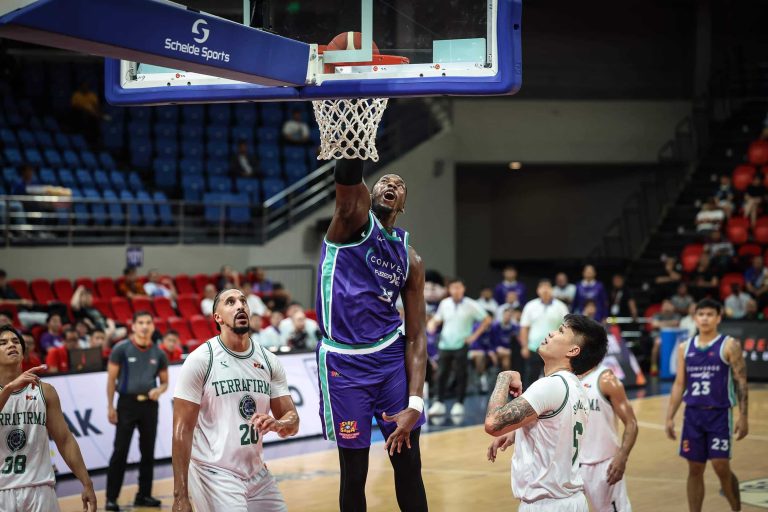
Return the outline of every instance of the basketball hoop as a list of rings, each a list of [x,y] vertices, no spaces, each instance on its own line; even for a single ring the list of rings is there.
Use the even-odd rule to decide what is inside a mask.
[[[388,98],[353,98],[313,101],[313,108],[320,130],[321,145],[318,160],[344,159],[356,159],[378,161],[379,157],[375,142],[377,130],[388,102]]]

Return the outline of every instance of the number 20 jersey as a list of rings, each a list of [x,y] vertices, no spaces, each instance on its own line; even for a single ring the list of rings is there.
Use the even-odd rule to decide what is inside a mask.
[[[730,367],[725,358],[725,344],[727,339],[726,335],[721,335],[708,345],[703,347],[697,345],[698,335],[692,338],[687,342],[684,360],[686,375],[686,388],[684,396],[684,401],[687,406],[702,408],[732,408],[735,404],[735,390]]]

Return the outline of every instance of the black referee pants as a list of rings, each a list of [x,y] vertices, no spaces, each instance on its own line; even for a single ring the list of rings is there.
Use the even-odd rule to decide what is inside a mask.
[[[467,369],[468,363],[467,359],[468,351],[467,345],[457,350],[440,350],[438,362],[438,380],[437,401],[444,401],[447,394],[448,382],[453,370],[456,380],[456,398],[458,403],[463,403],[466,394],[467,380]]]
[[[158,402],[151,400],[139,401],[134,396],[120,396],[117,406],[118,421],[116,427],[113,453],[111,457],[107,474],[106,496],[108,501],[117,501],[123,483],[129,449],[134,429],[139,428],[139,446],[141,457],[139,468],[138,488],[138,494],[142,496],[151,496],[153,476],[154,453],[158,420]]]

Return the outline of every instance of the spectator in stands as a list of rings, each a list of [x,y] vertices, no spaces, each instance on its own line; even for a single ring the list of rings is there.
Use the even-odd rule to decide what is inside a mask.
[[[695,303],[694,299],[688,292],[688,286],[684,283],[680,283],[677,288],[676,292],[670,299],[675,308],[676,312],[681,315],[684,315],[688,313],[691,305]]]
[[[20,306],[31,306],[33,302],[27,299],[22,299],[16,292],[7,282],[7,274],[5,270],[0,269],[0,301],[6,303],[14,304]]]
[[[681,281],[682,276],[679,271],[677,258],[666,256],[662,256],[662,261],[664,269],[664,273],[654,279],[657,285],[664,285],[675,284]]]
[[[120,295],[130,299],[136,296],[142,296],[146,295],[143,287],[138,280],[137,271],[136,267],[129,266],[124,269],[123,274],[124,279],[118,284],[117,290]]]
[[[762,314],[758,308],[758,303],[754,299],[750,299],[746,305],[745,314],[742,320],[748,320],[752,321],[765,320]]]
[[[758,301],[758,305],[762,310],[768,302],[768,268],[765,267],[763,257],[758,255],[752,258],[751,265],[745,272],[744,275],[746,290]]]
[[[256,156],[248,152],[248,144],[246,140],[238,140],[237,152],[233,156],[231,162],[231,175],[239,177],[244,177],[261,178],[263,177],[259,167],[259,162]]]
[[[80,320],[75,323],[75,331],[78,336],[79,348],[87,349],[91,347],[90,340],[90,330],[88,326],[84,321]]]
[[[744,292],[740,283],[732,283],[730,293],[724,302],[725,312],[726,318],[738,320],[743,318],[747,312],[747,303],[753,300],[751,296]]]
[[[597,307],[595,301],[590,299],[585,302],[582,313],[585,316],[593,320],[594,320],[597,313]]]
[[[660,311],[653,316],[651,321],[653,344],[651,356],[651,375],[658,375],[659,359],[660,346],[661,342],[660,333],[662,328],[672,328],[679,327],[681,317],[675,310],[673,303],[667,299],[662,302]]]
[[[493,297],[493,291],[489,288],[484,288],[480,291],[480,295],[477,301],[486,311],[492,315],[494,315],[499,307],[499,305]]]
[[[101,121],[104,117],[101,110],[99,98],[87,82],[83,82],[73,93],[70,100],[70,104],[72,109],[72,117],[75,123],[75,127],[84,133],[92,145],[98,143],[98,135],[100,131],[100,125]]]
[[[70,303],[73,314],[76,320],[83,320],[91,330],[99,329],[104,331],[109,342],[122,339],[127,335],[127,329],[123,326],[119,326],[110,318],[105,317],[97,308],[93,307],[93,293],[82,285],[75,290]]]
[[[638,314],[637,305],[632,293],[625,285],[625,279],[623,275],[619,274],[615,274],[612,279],[612,288],[610,294],[610,315],[617,317],[631,317],[633,322],[637,321]]]
[[[263,322],[262,316],[252,312],[250,320],[251,339],[262,346],[271,350],[277,350],[281,345],[281,339],[277,330],[271,325],[262,330]]]
[[[517,298],[521,303],[525,303],[526,297],[525,291],[526,293],[525,285],[521,282],[518,281],[518,274],[516,268],[512,265],[506,265],[503,270],[503,280],[495,286],[493,296],[496,301],[500,305],[507,302],[507,296],[508,292],[513,291],[517,294]]]
[[[735,254],[734,246],[729,240],[723,239],[720,231],[713,231],[710,235],[709,243],[704,246],[710,258],[710,267],[716,272],[721,274],[727,272],[732,265]]]
[[[595,320],[602,322],[607,315],[608,299],[605,289],[602,283],[596,280],[596,271],[594,266],[588,264],[584,268],[582,274],[582,280],[577,286],[573,307],[573,312],[582,312],[587,300],[594,300],[597,308]]]
[[[160,347],[165,354],[169,364],[181,361],[182,359],[182,350],[178,331],[173,330],[169,330],[163,335]]]
[[[307,318],[303,310],[297,310],[286,320],[290,320],[290,324],[281,331],[282,339],[282,345],[288,347],[292,350],[314,350],[319,340],[320,335],[317,323]]]
[[[225,290],[231,288],[241,289],[239,273],[234,270],[230,265],[223,265],[220,269],[220,274],[216,284],[218,290]]]
[[[744,195],[744,202],[743,206],[744,216],[749,219],[752,226],[754,227],[760,207],[763,202],[767,192],[762,182],[763,176],[761,172],[756,172],[751,183],[747,188]]]
[[[63,345],[50,349],[46,356],[47,373],[53,373],[66,372],[70,371],[70,362],[69,351],[80,348],[79,343],[79,339],[76,331],[71,328],[64,329],[64,340]]]
[[[145,294],[151,297],[163,297],[175,302],[177,296],[177,292],[172,280],[169,276],[162,277],[157,269],[153,269],[148,272],[147,281],[143,287]]]
[[[90,348],[98,348],[101,350],[102,362],[103,365],[102,370],[106,368],[106,366],[111,350],[106,333],[100,329],[96,329],[91,332],[90,341]]]
[[[298,312],[304,313],[304,308],[300,303],[294,302],[289,305],[285,311],[285,315],[278,325],[278,329],[282,336],[284,337],[286,333],[291,331],[293,324],[293,316]],[[317,322],[311,319],[306,319],[306,322],[310,324],[310,330],[315,331],[320,329]]]
[[[22,370],[23,372],[41,365],[42,363],[40,358],[36,351],[35,341],[33,336],[30,334],[22,334],[25,345],[25,353],[22,362]]]
[[[64,187],[60,187],[49,184],[42,184],[37,177],[33,166],[27,164],[22,167],[20,178],[13,186],[11,190],[11,195],[39,195],[56,196],[71,197],[71,189]]]
[[[707,236],[713,232],[720,231],[723,223],[726,217],[725,212],[718,206],[715,198],[709,198],[703,204],[700,211],[697,213],[695,221],[696,223],[696,232],[704,236]]]
[[[704,296],[714,296],[720,280],[710,267],[710,260],[707,253],[703,253],[700,257],[699,262],[695,270],[690,274],[688,282],[690,288],[694,290],[694,296],[698,299]]]
[[[257,294],[266,295],[271,294],[273,290],[273,282],[267,279],[263,269],[258,267],[251,267],[247,270],[248,278],[251,284],[252,292]]]
[[[715,194],[716,205],[721,209],[722,209],[726,217],[730,217],[734,208],[734,199],[735,193],[731,181],[731,177],[728,175],[722,175],[720,178],[720,183],[718,189]]]
[[[504,312],[508,309],[521,309],[522,305],[518,297],[517,292],[513,291],[508,291],[506,295],[506,299],[504,303],[499,306],[496,311],[495,320],[500,322]]]
[[[249,283],[245,283],[241,288],[241,292],[246,296],[249,309],[252,313],[256,313],[262,316],[266,315],[268,312],[268,308],[260,297],[256,294],[252,292],[252,288]]]
[[[40,337],[39,343],[41,351],[44,356],[52,349],[62,346],[63,340],[62,329],[63,325],[61,316],[57,313],[53,313],[48,316],[46,323],[47,329]]]
[[[686,312],[686,315],[682,317],[679,324],[679,328],[687,330],[687,337],[690,338],[696,335],[697,331],[697,327],[694,319],[696,308],[696,303],[692,302],[689,306]]]
[[[553,296],[564,303],[570,308],[574,300],[576,292],[576,286],[568,281],[567,273],[559,272],[555,278],[555,285],[553,288]]]
[[[282,133],[284,142],[291,145],[307,145],[310,141],[310,130],[308,125],[302,118],[302,114],[301,110],[296,109],[292,111],[291,119],[285,121],[282,128]]]
[[[520,320],[522,312],[520,309],[513,310],[508,308],[503,314],[501,321],[495,321],[491,327],[491,333],[492,343],[498,356],[500,369],[503,371],[508,371],[514,368],[520,368],[524,365],[521,355],[521,346],[518,336],[520,328]]]
[[[214,300],[217,294],[217,290],[215,285],[209,283],[205,286],[204,291],[204,297],[201,301],[200,306],[201,311],[203,315],[208,317],[212,316]]]
[[[5,325],[13,325],[13,318],[12,313],[4,310],[0,312],[0,327],[4,326]]]
[[[425,270],[425,286],[424,290],[425,300],[427,304],[427,314],[434,314],[441,300],[443,300],[447,295],[447,291],[444,278],[440,273],[434,270]]]

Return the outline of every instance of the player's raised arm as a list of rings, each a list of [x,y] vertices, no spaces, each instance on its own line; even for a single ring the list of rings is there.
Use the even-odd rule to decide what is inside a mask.
[[[676,439],[674,424],[674,417],[682,402],[683,394],[686,386],[685,355],[687,344],[685,343],[678,344],[677,365],[677,373],[670,394],[666,418],[666,433],[669,439]]]
[[[621,444],[608,469],[608,484],[612,485],[621,480],[624,473],[628,457],[636,441],[638,433],[638,426],[636,417],[633,409],[627,398],[624,386],[611,370],[602,373],[599,380],[600,391],[610,402],[615,413],[624,425],[624,431]]]
[[[538,415],[532,406],[524,397],[520,396],[522,392],[522,381],[519,373],[515,371],[506,371],[499,374],[495,388],[489,400],[485,422],[485,431],[489,434],[497,437],[534,422],[538,419]],[[509,402],[509,395],[515,398]]]
[[[736,440],[742,440],[748,433],[748,394],[747,373],[745,361],[743,355],[741,344],[738,340],[731,338],[726,341],[727,345],[725,351],[727,360],[731,367],[738,404],[739,410],[739,417],[734,428],[734,433],[736,436]]]
[[[364,160],[341,159],[337,160],[334,174],[336,185],[336,208],[326,238],[333,243],[347,243],[366,224],[371,204],[370,194],[363,181]]]

